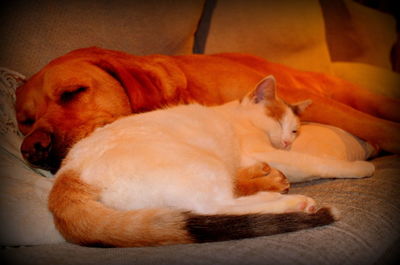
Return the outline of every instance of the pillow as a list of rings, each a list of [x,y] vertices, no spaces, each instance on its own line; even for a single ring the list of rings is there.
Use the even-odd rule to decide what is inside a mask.
[[[331,73],[330,66],[330,58],[325,38],[324,21],[318,0],[302,1],[283,0],[279,1],[256,1],[234,0],[218,0],[212,18],[205,50],[206,53],[231,52],[239,52],[248,53],[260,56],[272,62],[281,63],[302,70],[322,72],[327,74]]]
[[[25,77],[18,73],[4,68],[0,68],[0,114],[2,122],[0,126],[1,142],[1,148],[5,150],[13,155],[19,156],[18,145],[21,140],[22,136],[18,130],[17,125],[15,118],[14,106],[15,98],[15,88],[24,82]]]
[[[320,157],[352,161],[357,160],[366,160],[375,152],[374,148],[366,142],[339,128],[329,125],[314,123],[302,123],[301,130],[299,136],[293,144],[291,150]]]
[[[47,208],[47,196],[52,185],[52,179],[45,176],[52,176],[49,172],[34,170],[25,163],[19,151],[19,148],[22,138],[18,131],[14,112],[15,88],[23,82],[24,78],[21,74],[4,68],[0,68],[1,122],[0,133],[1,137],[0,154],[0,221],[1,225],[0,234],[0,246],[7,246],[28,245],[47,244],[65,241],[55,228],[51,214]]]

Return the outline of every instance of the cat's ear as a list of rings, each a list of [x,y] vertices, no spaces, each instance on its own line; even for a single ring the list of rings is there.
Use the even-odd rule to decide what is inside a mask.
[[[305,109],[311,104],[312,104],[312,100],[310,99],[306,99],[308,100],[301,101],[290,105],[293,111],[296,115],[299,115],[304,112]]]
[[[265,101],[271,101],[276,100],[276,81],[274,77],[275,76],[269,75],[260,81],[256,86],[251,92],[247,94],[246,98],[251,102],[256,104]]]

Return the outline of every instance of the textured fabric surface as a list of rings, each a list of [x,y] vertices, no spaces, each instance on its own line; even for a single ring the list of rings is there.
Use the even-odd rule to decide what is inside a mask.
[[[341,211],[342,219],[333,225],[273,236],[215,243],[180,245],[160,247],[114,249],[110,248],[93,248],[83,247],[66,243],[31,247],[5,248],[0,251],[2,259],[10,264],[112,264],[180,264],[184,265],[209,264],[276,264],[318,265],[333,264],[338,265],[355,264],[359,265],[373,264],[379,260],[381,255],[396,242],[400,233],[400,158],[396,156],[389,156],[373,160],[378,169],[372,178],[353,180],[323,180],[296,185],[291,189],[291,193],[302,193],[313,197],[322,204],[334,205]]]
[[[110,49],[114,49],[140,55],[152,53],[175,54],[186,54],[192,52],[194,33],[201,15],[204,0],[183,1],[179,0],[162,1],[154,0],[140,1],[118,0],[113,1],[101,0],[82,1],[46,0],[31,1],[21,0],[15,0],[2,4],[0,20],[0,32],[2,37],[0,41],[0,65],[20,71],[28,77],[37,71],[51,60],[66,53],[71,50],[84,47],[97,46]]]
[[[267,1],[257,0],[253,1],[239,0],[219,0],[216,5],[212,19],[205,51],[206,53],[227,52],[241,52],[254,54],[265,58],[270,61],[286,64],[298,69],[330,73],[330,60],[325,38],[324,23],[322,14],[318,0],[300,1],[293,0],[273,1]]]
[[[1,225],[0,232],[0,246],[9,246],[30,245],[47,244],[61,242],[65,241],[56,229],[51,215],[47,207],[47,197],[53,183],[52,179],[46,178],[37,173],[30,168],[19,158],[3,152],[5,151],[0,148],[0,221]]]

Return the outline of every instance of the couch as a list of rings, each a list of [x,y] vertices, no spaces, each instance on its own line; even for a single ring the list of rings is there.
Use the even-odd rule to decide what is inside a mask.
[[[78,246],[67,242],[58,234],[46,205],[47,195],[54,180],[49,172],[31,168],[22,159],[18,149],[22,138],[17,129],[13,110],[15,88],[52,59],[76,48],[95,46],[119,50],[134,54],[178,54],[232,52],[246,52],[302,70],[322,72],[343,78],[377,93],[396,98],[400,97],[400,75],[392,70],[390,55],[398,37],[394,17],[349,0],[263,1],[225,0],[161,1],[157,0],[137,1],[114,0],[58,1],[41,0],[35,1],[14,0],[2,5],[0,51],[1,119],[0,174],[0,264],[260,264],[396,264],[400,242],[400,156],[384,153],[372,159],[377,171],[372,177],[363,179],[340,179],[318,180],[292,185],[290,193],[299,193],[313,197],[321,204],[335,205],[341,211],[341,219],[333,225],[272,236],[214,243],[132,248],[98,248]],[[351,146],[344,145],[339,147],[346,154],[352,154]]]

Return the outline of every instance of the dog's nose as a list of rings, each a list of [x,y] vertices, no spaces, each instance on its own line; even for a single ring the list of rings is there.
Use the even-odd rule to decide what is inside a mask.
[[[51,148],[52,144],[52,140],[51,133],[47,132],[43,130],[37,130],[30,134],[31,135],[26,136],[21,146],[21,152],[24,158],[31,164],[39,167],[47,164],[47,162]]]

